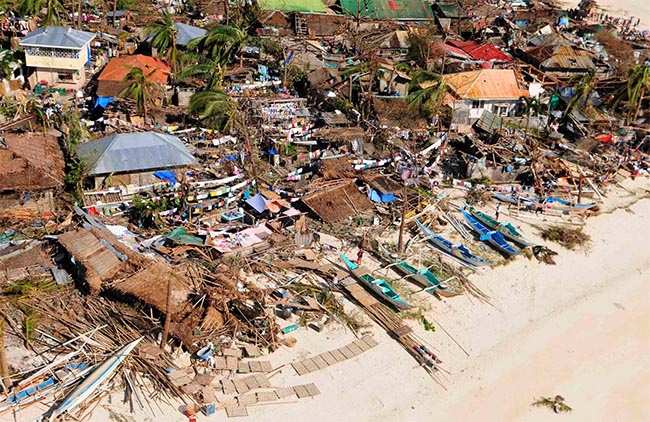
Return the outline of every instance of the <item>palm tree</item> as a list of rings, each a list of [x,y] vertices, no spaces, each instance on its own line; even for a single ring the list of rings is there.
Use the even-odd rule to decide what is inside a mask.
[[[588,101],[595,87],[597,82],[594,69],[590,69],[587,73],[573,76],[569,80],[569,84],[573,87],[574,91],[572,96],[569,100],[566,108],[562,117],[566,117],[578,107],[584,107],[589,105]]]
[[[158,85],[149,79],[157,69],[154,70],[147,74],[144,73],[143,69],[136,67],[131,67],[128,74],[124,77],[123,82],[128,83],[127,87],[120,91],[118,96],[131,98],[135,101],[137,110],[143,113],[144,122],[147,124],[148,108],[153,102],[153,94],[158,89]]]
[[[526,115],[526,119],[524,135],[524,139],[526,140],[529,128],[530,117],[537,114],[540,114],[542,110],[542,106],[540,102],[535,98],[533,98],[522,96],[518,99],[523,103],[524,110]]]
[[[435,113],[443,98],[447,88],[446,83],[441,75],[436,73],[425,70],[420,70],[413,73],[410,86],[411,91],[407,97],[410,109],[418,109],[429,117]]]
[[[16,4],[16,11],[22,16],[38,16],[43,9],[46,9],[46,13],[43,22],[43,26],[57,25],[60,21],[61,15],[65,15],[66,9],[60,0],[22,0]]]
[[[209,30],[201,37],[193,40],[188,43],[187,49],[197,49],[200,51],[207,51],[208,57],[224,66],[234,57],[239,54],[248,39],[248,34],[241,29],[234,26],[224,25],[217,25]]]
[[[237,104],[233,100],[227,93],[217,90],[208,90],[195,93],[190,99],[189,106],[189,113],[197,116],[201,124],[207,128],[216,129],[224,133],[228,133],[232,129],[243,125]]]
[[[15,67],[21,63],[20,60],[16,59],[15,55],[13,50],[0,50],[0,79],[9,77],[12,73]]]
[[[167,59],[172,67],[174,75],[178,71],[177,48],[178,32],[171,15],[166,11],[164,11],[162,19],[144,28],[143,33],[144,37],[148,38],[151,37],[151,46],[157,50],[160,55],[167,55]]]
[[[612,104],[613,110],[622,102],[626,102],[628,106],[628,111],[626,117],[626,124],[635,121],[639,113],[643,101],[646,97],[646,93],[650,91],[650,66],[644,65],[637,65],[629,70],[627,82],[623,84],[616,92]]]
[[[197,77],[206,80],[206,89],[211,90],[220,88],[223,77],[226,69],[224,65],[218,61],[212,59],[208,57],[198,55],[194,59],[195,63],[184,68],[178,75],[178,80],[182,80],[188,78]]]

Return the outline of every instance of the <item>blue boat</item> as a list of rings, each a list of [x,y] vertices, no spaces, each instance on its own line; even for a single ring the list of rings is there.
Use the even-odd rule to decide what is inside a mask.
[[[460,210],[463,216],[470,226],[473,231],[479,235],[480,240],[488,243],[494,247],[500,252],[508,256],[521,254],[520,252],[514,248],[508,243],[503,235],[498,231],[494,231],[489,229],[481,223],[478,219],[474,218],[471,214],[464,210]]]
[[[533,246],[534,243],[524,238],[510,222],[500,222],[488,215],[470,207],[469,210],[472,215],[484,225],[493,230],[499,231],[505,238],[523,247]]]
[[[473,254],[468,248],[461,244],[453,244],[452,242],[437,234],[428,228],[418,220],[415,221],[419,227],[427,237],[427,240],[438,249],[455,258],[464,264],[474,268],[482,266],[488,266],[492,265],[490,262],[479,256]]]
[[[377,279],[371,275],[371,271],[352,262],[341,252],[339,255],[352,275],[367,288],[376,295],[392,305],[399,310],[404,310],[411,309],[413,306],[402,299],[393,289],[388,282],[382,279]]]

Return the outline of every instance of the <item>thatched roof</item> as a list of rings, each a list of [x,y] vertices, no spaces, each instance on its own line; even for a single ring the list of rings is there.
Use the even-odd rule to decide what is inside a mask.
[[[356,186],[353,180],[347,182],[303,197],[302,201],[316,214],[324,221],[328,223],[332,223],[337,222],[367,210],[373,208],[373,204]]]
[[[166,312],[167,308],[167,303],[168,283],[171,283],[170,314],[175,315],[183,312],[188,303],[188,297],[191,292],[188,281],[182,276],[174,271],[170,266],[162,262],[156,262],[125,280],[116,283],[111,287],[116,291],[130,295],[155,308],[162,312]]]
[[[24,134],[8,134],[1,135],[0,146],[0,191],[33,190],[52,188],[62,186],[64,179],[64,157],[55,136],[47,134],[28,133]]]

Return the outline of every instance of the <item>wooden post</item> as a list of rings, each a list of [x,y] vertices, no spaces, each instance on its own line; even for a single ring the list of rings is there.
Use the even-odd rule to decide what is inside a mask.
[[[0,374],[2,377],[2,384],[3,390],[8,392],[10,387],[11,387],[12,383],[9,377],[9,371],[7,358],[4,345],[5,325],[5,321],[0,321]]]
[[[168,278],[167,289],[167,293],[166,310],[162,336],[160,346],[160,348],[164,350],[167,343],[168,336],[171,317],[171,301],[172,285],[171,278]]]
[[[399,230],[398,245],[398,253],[401,254],[403,253],[404,245],[403,232],[404,232],[406,212],[408,204],[407,199],[407,193],[406,184],[404,184],[403,189],[403,205],[402,209],[400,226]]]
[[[581,174],[579,179],[578,190],[578,197],[577,201],[579,205],[581,202],[582,193],[583,183],[583,175]]]

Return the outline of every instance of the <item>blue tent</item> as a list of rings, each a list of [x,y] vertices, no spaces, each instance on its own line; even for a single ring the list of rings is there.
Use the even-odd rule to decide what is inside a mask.
[[[105,110],[110,103],[115,101],[115,98],[112,97],[98,96],[94,106],[96,108],[101,107]]]
[[[157,171],[153,173],[154,176],[158,178],[168,182],[170,187],[173,187],[176,183],[177,181],[175,173],[173,170],[168,170],[164,171]]]

